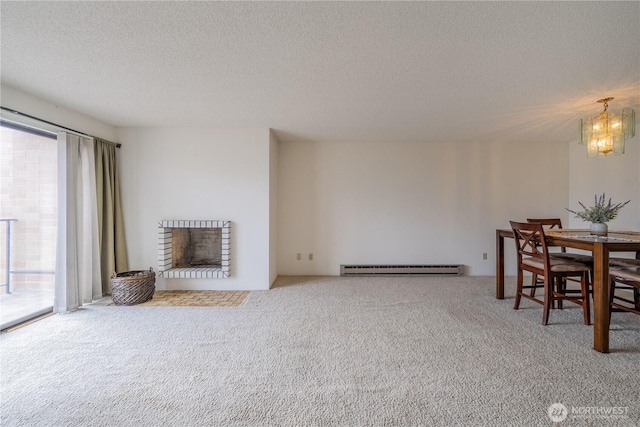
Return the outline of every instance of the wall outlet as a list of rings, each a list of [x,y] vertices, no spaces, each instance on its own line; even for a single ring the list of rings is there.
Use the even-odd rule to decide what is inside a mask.
[[[301,253],[297,253],[296,258],[296,260],[299,260],[297,261],[301,260]]]
[[[308,255],[308,259],[309,261],[313,261],[313,253],[309,253]]]
[[[487,252],[483,253],[483,260],[487,260],[487,253],[485,253]]]

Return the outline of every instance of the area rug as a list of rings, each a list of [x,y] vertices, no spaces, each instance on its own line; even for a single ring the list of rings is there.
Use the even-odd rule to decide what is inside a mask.
[[[247,291],[155,291],[152,299],[138,306],[180,306],[203,307],[236,307],[243,303],[249,292]],[[113,303],[108,305],[114,305]]]

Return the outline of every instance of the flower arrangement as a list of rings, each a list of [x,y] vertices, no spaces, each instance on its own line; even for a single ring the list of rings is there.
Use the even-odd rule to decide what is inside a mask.
[[[613,204],[610,197],[607,203],[605,203],[605,192],[601,196],[595,195],[595,201],[594,206],[588,208],[580,202],[579,203],[583,210],[584,211],[578,212],[568,209],[567,210],[571,213],[577,218],[593,223],[601,223],[603,224],[616,218],[620,209],[630,202],[630,200],[626,202],[622,203]]]

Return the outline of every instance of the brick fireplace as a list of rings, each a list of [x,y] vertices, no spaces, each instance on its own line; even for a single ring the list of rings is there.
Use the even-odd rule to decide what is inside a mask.
[[[158,256],[159,270],[162,276],[166,278],[225,278],[230,276],[230,221],[208,220],[167,220],[159,222],[159,247]]]

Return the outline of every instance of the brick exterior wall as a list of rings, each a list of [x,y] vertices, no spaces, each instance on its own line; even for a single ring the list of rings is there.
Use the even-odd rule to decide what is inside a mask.
[[[57,140],[42,137],[2,127],[0,137],[0,218],[14,218],[19,220],[11,224],[11,270],[25,271],[26,270],[51,272],[55,271],[57,226]],[[14,274],[10,276],[12,290],[29,289],[54,290],[54,274]],[[5,284],[6,264],[6,228],[4,222],[0,222],[0,284]],[[0,292],[4,293],[7,288],[1,287]]]

